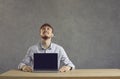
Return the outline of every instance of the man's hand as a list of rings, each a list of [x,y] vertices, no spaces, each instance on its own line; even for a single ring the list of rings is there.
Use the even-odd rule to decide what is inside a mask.
[[[59,71],[61,72],[65,72],[70,71],[71,67],[69,66],[64,66],[60,68]]]
[[[29,66],[25,65],[22,67],[22,71],[27,72],[32,72],[32,68]]]

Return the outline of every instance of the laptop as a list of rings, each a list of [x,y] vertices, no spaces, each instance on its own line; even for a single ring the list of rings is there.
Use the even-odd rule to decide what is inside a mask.
[[[34,53],[34,61],[33,72],[58,72],[58,54],[56,53]]]

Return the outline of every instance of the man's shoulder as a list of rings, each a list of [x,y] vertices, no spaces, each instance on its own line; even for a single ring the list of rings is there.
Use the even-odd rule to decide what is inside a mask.
[[[34,49],[38,48],[38,44],[39,43],[35,44],[29,47],[29,49]]]
[[[52,43],[52,46],[55,47],[62,49],[64,48],[62,46],[55,43]]]

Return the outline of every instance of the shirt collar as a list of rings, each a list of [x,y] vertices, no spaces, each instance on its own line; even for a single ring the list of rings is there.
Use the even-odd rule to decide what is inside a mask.
[[[39,43],[39,47],[41,50],[45,50],[45,49],[42,44],[43,43]],[[52,46],[52,42],[49,47],[46,49],[51,50]]]

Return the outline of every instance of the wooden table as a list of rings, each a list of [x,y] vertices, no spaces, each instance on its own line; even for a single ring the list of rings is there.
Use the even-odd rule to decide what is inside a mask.
[[[120,79],[120,70],[118,69],[75,69],[77,70],[73,70],[68,72],[60,73],[61,72],[55,73],[39,73],[29,72],[25,72],[18,70],[11,70],[4,73],[0,75],[0,79]]]

